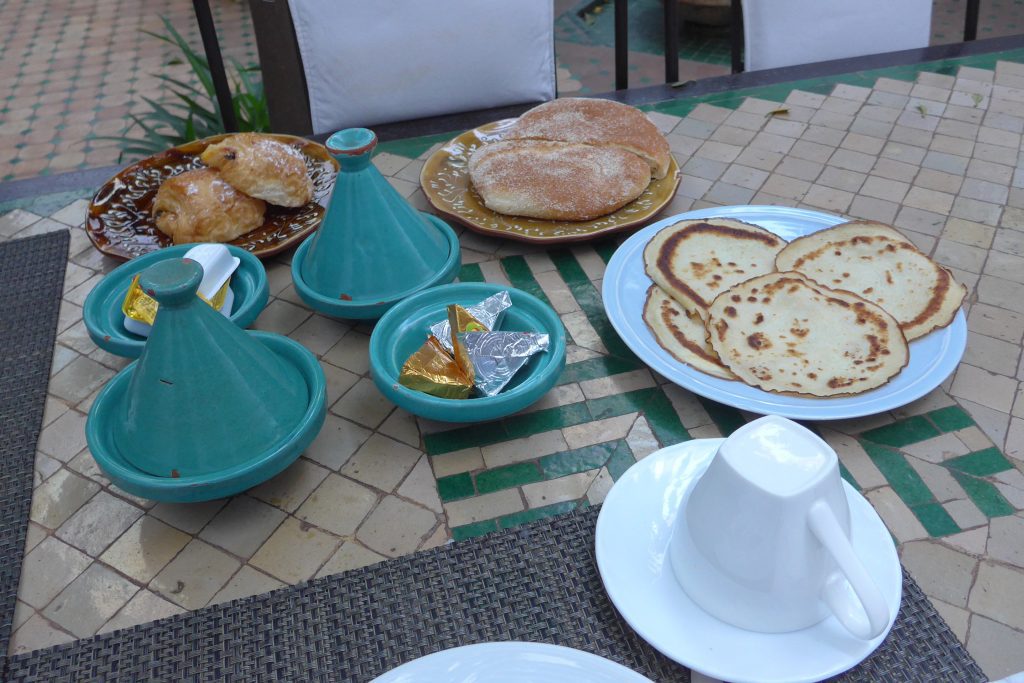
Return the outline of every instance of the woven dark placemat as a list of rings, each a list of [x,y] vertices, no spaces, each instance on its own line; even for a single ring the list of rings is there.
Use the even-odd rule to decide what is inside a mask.
[[[605,656],[660,682],[688,682],[688,671],[655,652],[620,619],[604,593],[592,551],[597,510],[591,508],[299,585],[12,658],[9,681],[153,680],[158,681],[368,681],[398,665],[439,650],[483,641],[522,640],[559,644]],[[903,603],[893,632],[871,658],[838,680],[848,681],[983,682],[983,674],[912,580],[905,575]]]
[[[6,654],[11,633],[32,496],[35,452],[42,421],[66,265],[69,235],[66,230],[33,237],[0,243],[0,649],[0,654]],[[0,661],[0,680],[6,663]]]

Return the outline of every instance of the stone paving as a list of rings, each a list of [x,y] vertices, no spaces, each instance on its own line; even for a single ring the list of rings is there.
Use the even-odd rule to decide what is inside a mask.
[[[92,346],[80,317],[87,293],[116,263],[93,250],[80,226],[89,190],[73,201],[65,195],[0,206],[0,239],[70,228],[72,238],[47,407],[36,466],[36,488],[11,652],[26,651],[267,590],[600,501],[628,465],[670,442],[728,434],[752,416],[691,394],[648,371],[618,339],[603,313],[599,294],[604,268],[619,240],[545,250],[462,231],[463,279],[504,283],[532,292],[556,308],[572,340],[560,384],[530,410],[481,427],[446,425],[413,418],[378,395],[368,375],[367,346],[371,326],[329,320],[306,309],[291,286],[287,254],[267,262],[272,300],[254,327],[290,335],[318,354],[328,378],[330,411],[323,433],[298,462],[277,478],[231,500],[192,505],[155,504],[120,492],[101,475],[85,446],[82,425],[98,390],[125,362]],[[844,476],[867,496],[893,533],[905,565],[985,670],[993,679],[1024,669],[1024,368],[1021,364],[1024,308],[1024,168],[1020,155],[1024,112],[1024,52],[1016,52],[726,93],[653,105],[649,115],[667,135],[684,174],[679,192],[664,214],[724,204],[783,204],[893,223],[967,285],[968,347],[961,366],[937,391],[899,410],[866,418],[812,425],[839,452]],[[381,144],[375,163],[416,206],[428,208],[417,181],[422,163],[446,136]]]

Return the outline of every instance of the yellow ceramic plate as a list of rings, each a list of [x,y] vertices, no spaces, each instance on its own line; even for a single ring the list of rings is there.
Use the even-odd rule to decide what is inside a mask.
[[[651,182],[647,189],[634,201],[612,213],[594,220],[577,222],[534,219],[497,213],[487,208],[471,185],[468,170],[468,160],[473,151],[481,145],[499,140],[516,119],[505,119],[465,132],[444,145],[427,160],[421,172],[421,185],[428,200],[440,213],[480,233],[528,242],[554,243],[586,240],[639,225],[651,219],[670,202],[677,190],[681,176],[674,157],[665,178]]]

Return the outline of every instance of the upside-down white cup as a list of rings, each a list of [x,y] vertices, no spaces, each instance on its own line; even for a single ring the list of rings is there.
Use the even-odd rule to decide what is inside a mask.
[[[674,574],[691,599],[716,618],[744,629],[762,632],[784,632],[807,628],[833,613],[850,633],[861,639],[873,639],[885,629],[891,615],[884,599],[850,544],[850,511],[840,478],[837,455],[823,440],[798,424],[782,417],[766,416],[741,427],[723,442],[708,468],[682,502],[669,549]]]

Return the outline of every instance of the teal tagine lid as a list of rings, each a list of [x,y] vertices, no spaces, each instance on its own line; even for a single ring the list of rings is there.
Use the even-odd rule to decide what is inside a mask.
[[[278,335],[244,332],[195,296],[204,271],[197,262],[186,259],[167,259],[142,272],[139,286],[161,304],[150,335],[138,361],[128,366],[104,388],[93,406],[86,429],[90,447],[100,466],[122,488],[146,496],[168,500],[199,500],[237,492],[279,472],[306,448],[323,424],[325,404],[323,373],[312,354],[298,344]]]
[[[443,220],[417,210],[399,194],[370,162],[377,140],[375,134],[366,128],[340,130],[327,140],[326,146],[339,163],[340,168],[328,208],[317,232],[302,244],[293,259],[292,272],[296,289],[308,305],[328,315],[345,318],[377,318],[393,304],[425,288],[453,281],[461,263],[457,235]]]

